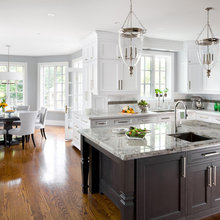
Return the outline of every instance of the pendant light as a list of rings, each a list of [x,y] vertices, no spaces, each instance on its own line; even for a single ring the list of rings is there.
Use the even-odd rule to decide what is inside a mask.
[[[10,45],[6,45],[6,46],[8,49],[8,59],[7,72],[0,72],[0,80],[5,80],[8,82],[5,84],[12,84],[8,81],[13,80],[22,80],[23,78],[23,76],[21,72],[11,72],[10,69],[10,52],[9,54],[10,50]],[[2,84],[4,84],[3,82]]]
[[[143,43],[144,34],[146,33],[146,30],[137,17],[133,10],[132,4],[132,0],[130,0],[130,10],[123,24],[123,25],[119,31],[119,44],[120,52],[122,59],[127,66],[128,66],[131,77],[132,76],[134,67],[139,61],[142,53]]]
[[[207,72],[207,77],[210,77],[211,70],[214,66],[217,60],[218,55],[219,51],[219,39],[215,37],[211,28],[209,20],[209,12],[214,8],[209,7],[205,9],[207,12],[207,22],[199,35],[195,42],[197,46],[197,50],[198,58],[200,63]],[[205,33],[205,37],[204,38],[202,37]]]

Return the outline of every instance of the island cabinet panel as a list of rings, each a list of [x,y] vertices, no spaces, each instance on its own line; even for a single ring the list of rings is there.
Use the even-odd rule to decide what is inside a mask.
[[[211,206],[211,188],[209,184],[210,184],[210,172],[211,172],[209,164],[205,163],[206,164],[199,164],[192,166],[188,167],[187,174],[187,197],[188,211],[188,215],[191,215],[210,208]]]
[[[212,163],[212,180],[213,178],[212,183],[212,206],[215,207],[219,207],[220,205],[220,161],[216,161]]]
[[[186,215],[186,160],[185,153],[178,153],[174,154],[141,159],[137,160],[137,219],[142,219],[146,220],[151,219],[156,219],[167,220],[180,219]]]

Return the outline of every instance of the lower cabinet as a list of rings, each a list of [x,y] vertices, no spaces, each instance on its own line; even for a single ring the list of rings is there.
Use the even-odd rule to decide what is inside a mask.
[[[211,208],[211,188],[209,185],[211,180],[209,179],[211,172],[211,164],[197,164],[199,165],[194,165],[189,167],[187,171],[187,200],[187,205],[188,215],[194,214],[207,209]]]
[[[201,150],[189,152],[187,156],[189,156],[189,164],[187,168],[187,212],[189,216],[194,215],[198,215],[204,211],[209,212],[209,208],[211,216],[211,209],[216,207],[220,207],[220,152],[219,148],[208,148],[205,150]]]
[[[179,219],[186,216],[186,160],[185,153],[178,153],[162,156],[158,156],[150,158],[141,159],[137,161],[137,208],[138,206],[137,215],[137,219],[142,219],[146,220],[151,219],[161,219],[165,220],[172,219]]]

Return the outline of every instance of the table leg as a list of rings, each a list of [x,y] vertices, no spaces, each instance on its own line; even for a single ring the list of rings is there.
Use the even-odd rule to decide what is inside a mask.
[[[87,144],[84,140],[84,138],[85,137],[81,136],[81,164],[82,180],[82,192],[85,194],[89,193],[88,192],[88,181],[89,165],[89,147],[88,142]]]

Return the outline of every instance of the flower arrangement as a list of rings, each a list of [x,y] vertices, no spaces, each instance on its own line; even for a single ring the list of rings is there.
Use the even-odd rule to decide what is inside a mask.
[[[149,107],[149,105],[146,101],[142,99],[142,100],[138,102],[138,105],[141,111],[141,113],[146,113],[147,111],[147,107]]]
[[[6,102],[6,98],[2,98],[0,105],[0,108],[2,108],[2,111],[5,112],[5,107],[9,106],[8,105]]]

